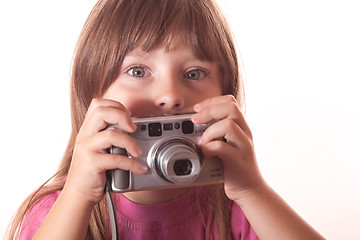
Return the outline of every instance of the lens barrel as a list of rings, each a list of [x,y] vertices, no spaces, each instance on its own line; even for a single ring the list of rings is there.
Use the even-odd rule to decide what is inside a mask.
[[[195,144],[188,139],[184,138],[175,138],[173,139],[169,139],[162,142],[154,148],[151,161],[157,175],[163,179],[170,182],[174,183],[185,184],[190,183],[195,181],[199,174],[201,169],[201,164],[199,156]]]

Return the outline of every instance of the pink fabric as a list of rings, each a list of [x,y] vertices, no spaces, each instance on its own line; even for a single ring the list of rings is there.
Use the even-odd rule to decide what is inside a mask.
[[[196,189],[192,189],[185,195],[175,200],[166,203],[149,205],[142,205],[131,202],[121,195],[116,207],[120,239],[130,239],[134,240],[141,239],[170,239],[174,240],[179,239],[208,239],[207,228],[210,223],[210,210],[206,199],[202,198],[198,199]],[[29,211],[24,222],[21,237],[20,239],[31,239],[60,193],[60,191],[45,197]],[[232,210],[231,224],[232,234],[232,239],[242,239],[251,240],[258,239],[246,218],[238,205],[234,203]],[[219,239],[217,236],[217,229],[215,228],[212,239]]]
[[[26,240],[31,239],[36,232],[37,230],[48,213],[50,209],[58,197],[60,193],[60,191],[48,195],[43,198],[28,211],[23,222],[21,230],[20,240]]]

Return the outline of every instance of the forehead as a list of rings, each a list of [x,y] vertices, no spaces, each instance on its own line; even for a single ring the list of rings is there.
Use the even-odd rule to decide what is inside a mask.
[[[174,30],[166,35],[156,36],[150,36],[145,34],[141,35],[138,39],[132,46],[129,53],[133,54],[135,49],[139,50],[140,49],[144,52],[149,52],[153,50],[162,48],[165,52],[169,53],[178,51],[178,52],[187,50],[186,51],[201,60],[214,61],[218,61],[220,58],[219,49],[213,44],[210,48],[209,44],[203,44],[205,40],[196,34],[190,33],[192,32],[185,29],[172,29]]]

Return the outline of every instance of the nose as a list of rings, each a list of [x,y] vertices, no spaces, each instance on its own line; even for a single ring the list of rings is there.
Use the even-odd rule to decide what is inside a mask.
[[[161,111],[165,113],[174,112],[178,111],[184,107],[185,101],[184,97],[185,97],[182,93],[182,86],[181,86],[175,82],[177,81],[169,80],[165,83],[163,82],[157,86],[159,88],[156,90],[157,94],[155,96],[154,102],[157,108],[161,110]]]

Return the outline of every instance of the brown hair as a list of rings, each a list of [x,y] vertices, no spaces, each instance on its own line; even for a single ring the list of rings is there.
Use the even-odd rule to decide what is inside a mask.
[[[46,195],[63,188],[71,162],[75,139],[79,131],[91,100],[96,97],[101,97],[116,78],[121,64],[126,54],[136,46],[140,46],[146,51],[162,44],[168,46],[174,37],[179,37],[193,48],[194,53],[200,58],[218,63],[223,77],[222,82],[222,93],[235,95],[242,104],[239,93],[242,88],[242,82],[240,78],[238,61],[232,35],[228,25],[220,10],[212,0],[99,0],[94,7],[85,23],[75,49],[71,77],[71,109],[72,131],[64,156],[60,164],[58,172],[51,178],[51,183],[43,185],[26,199],[15,216],[9,232],[10,238],[16,238],[21,228],[22,220],[29,208]],[[228,239],[230,235],[230,221],[231,203],[224,193],[223,185],[216,185],[211,187],[214,201],[213,206],[213,218],[217,224],[221,239]],[[102,201],[97,204],[92,213],[89,225],[89,235],[91,239],[105,239],[108,226],[106,202]]]

